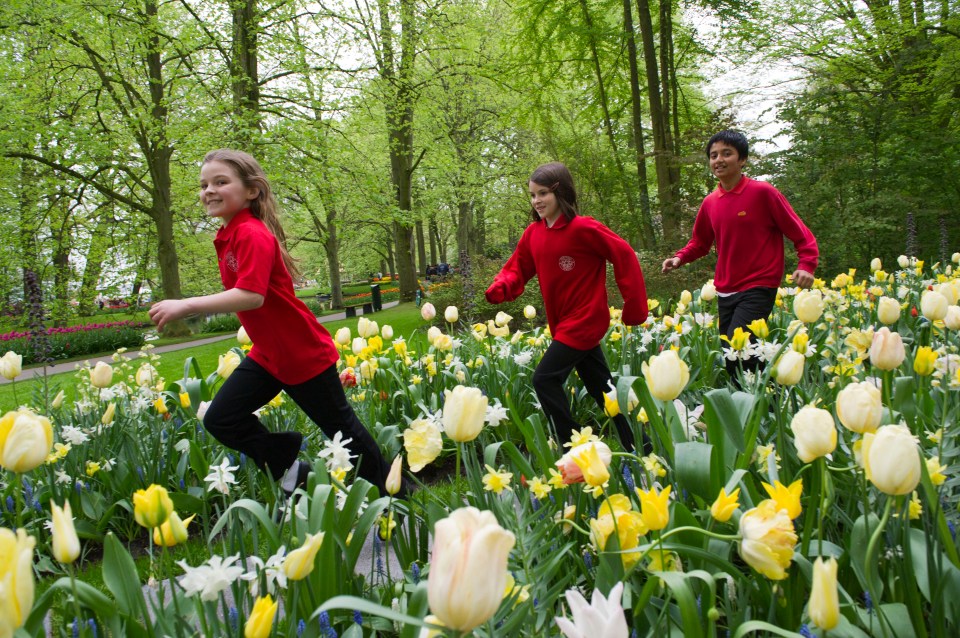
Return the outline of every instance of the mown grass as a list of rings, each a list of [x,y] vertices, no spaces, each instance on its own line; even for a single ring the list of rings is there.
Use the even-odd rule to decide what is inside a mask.
[[[160,360],[154,364],[161,376],[168,380],[177,380],[183,378],[185,361],[189,356],[194,358],[205,376],[216,370],[219,356],[237,344],[231,333],[226,335],[220,335],[223,339],[214,343],[194,346],[160,354]],[[44,382],[41,368],[25,369],[15,384],[0,384],[0,413],[13,409],[21,404],[31,404],[39,408],[44,403],[34,397],[42,397]],[[393,327],[395,336],[402,336],[408,340],[423,323],[416,305],[408,302],[368,316],[381,326],[389,324]],[[73,399],[74,376],[78,373],[74,371],[47,376],[46,381],[51,398],[62,388],[69,399]],[[333,334],[343,326],[350,327],[352,336],[356,336],[357,317],[341,320],[324,322],[324,326]],[[76,365],[82,367],[84,362],[114,353],[107,352],[100,355],[92,355],[76,361]],[[216,335],[197,335],[197,339],[209,338]],[[135,352],[129,352],[124,356],[137,356]]]

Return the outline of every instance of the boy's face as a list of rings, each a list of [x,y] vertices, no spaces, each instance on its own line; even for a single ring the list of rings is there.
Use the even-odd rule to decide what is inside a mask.
[[[734,183],[739,180],[743,168],[746,162],[746,158],[740,158],[739,153],[736,148],[721,141],[716,141],[710,148],[708,152],[709,164],[712,173],[723,183]]]

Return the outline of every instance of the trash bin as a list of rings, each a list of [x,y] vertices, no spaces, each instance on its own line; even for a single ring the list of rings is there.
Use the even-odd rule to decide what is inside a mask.
[[[371,299],[374,313],[375,312],[382,310],[382,302],[380,288],[379,284],[371,284]]]

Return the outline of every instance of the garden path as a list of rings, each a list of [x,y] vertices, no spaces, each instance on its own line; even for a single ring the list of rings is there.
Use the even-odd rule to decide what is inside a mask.
[[[235,338],[233,334],[209,337],[156,347],[152,350],[157,354],[185,349]],[[99,361],[113,363],[112,354],[78,361],[71,361],[48,366],[46,370],[47,375],[51,375],[70,372],[74,372],[84,362],[89,362],[92,367]],[[345,312],[340,312],[317,317],[319,322],[324,323],[346,319]],[[24,368],[24,376],[33,373],[42,374],[42,369],[38,367]],[[382,304],[384,309],[390,308],[399,304],[398,300]],[[0,385],[11,382],[4,377],[0,376]]]

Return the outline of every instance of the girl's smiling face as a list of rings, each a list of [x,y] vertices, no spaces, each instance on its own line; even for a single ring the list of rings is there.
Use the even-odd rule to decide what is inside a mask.
[[[259,189],[255,187],[249,187],[245,185],[233,167],[229,163],[218,161],[209,161],[202,166],[200,176],[200,199],[210,217],[220,217],[226,224],[239,212],[245,208],[249,208],[251,202],[259,196]]]
[[[555,192],[549,187],[531,181],[529,184],[529,190],[532,206],[540,218],[544,220],[551,227],[560,213],[560,208]]]

